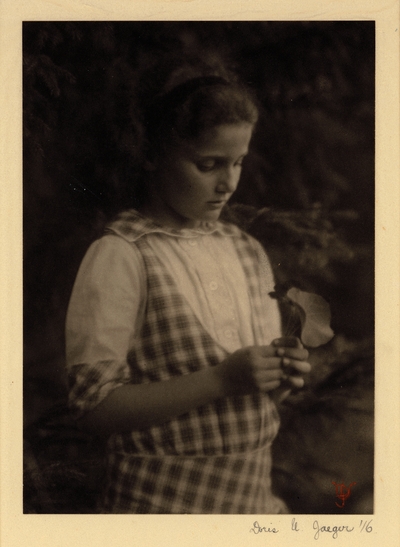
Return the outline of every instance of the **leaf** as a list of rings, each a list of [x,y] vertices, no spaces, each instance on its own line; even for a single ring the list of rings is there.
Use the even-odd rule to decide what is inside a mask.
[[[330,341],[333,337],[334,333],[330,326],[331,314],[329,305],[324,298],[317,294],[306,292],[294,287],[287,292],[287,297],[296,305],[298,306],[303,313],[300,313],[302,328],[301,340],[307,347],[317,347]]]

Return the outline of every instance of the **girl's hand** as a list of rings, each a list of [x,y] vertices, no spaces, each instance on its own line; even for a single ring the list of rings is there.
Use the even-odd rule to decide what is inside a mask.
[[[305,361],[308,357],[308,353],[297,339],[292,337],[278,339],[268,346],[252,346],[238,350],[231,355],[219,365],[214,370],[222,383],[225,395],[240,395],[258,391],[268,392],[277,389],[284,380],[288,380],[295,387],[299,387],[300,379],[297,373],[308,373],[311,367]]]
[[[304,361],[308,358],[308,352],[304,349],[300,340],[294,337],[285,337],[277,339],[272,342],[272,345],[277,348],[277,353],[282,357],[282,367],[284,371],[284,375],[281,384],[271,395],[275,403],[280,403],[289,395],[292,389],[301,389],[304,385],[304,375],[310,372],[311,366],[308,362]],[[293,358],[293,355],[290,348],[302,349],[304,353],[303,356],[304,360]]]
[[[80,427],[97,435],[107,436],[114,433],[125,433],[135,430],[143,430],[161,424],[201,406],[209,404],[219,398],[234,395],[242,395],[259,391],[270,392],[273,400],[279,402],[290,392],[291,387],[300,387],[304,384],[301,376],[309,371],[311,367],[306,361],[308,353],[296,338],[282,338],[274,341],[270,346],[253,346],[238,350],[218,365],[167,380],[145,384],[125,384],[115,389],[94,408],[80,419]]]
[[[300,340],[295,337],[282,337],[273,341],[272,346],[276,348],[276,352],[281,358],[281,365],[284,372],[283,379],[283,383],[286,384],[286,387],[298,389],[304,387],[304,375],[309,373],[311,369],[311,365],[306,360],[308,357],[308,351],[303,346]]]

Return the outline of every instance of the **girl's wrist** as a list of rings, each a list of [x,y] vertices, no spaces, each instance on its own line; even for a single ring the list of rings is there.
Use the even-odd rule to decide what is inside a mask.
[[[223,362],[209,369],[212,376],[215,389],[215,392],[217,396],[216,398],[221,398],[229,396],[234,394],[234,390],[233,390],[230,382],[228,376],[226,369],[226,364],[227,363]]]

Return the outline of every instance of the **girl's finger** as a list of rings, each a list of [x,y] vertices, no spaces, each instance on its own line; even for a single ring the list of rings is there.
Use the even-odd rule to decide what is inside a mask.
[[[293,359],[298,360],[304,361],[308,359],[309,353],[307,350],[303,349],[296,349],[279,347],[275,351],[276,355],[280,357],[285,357]]]
[[[301,374],[308,374],[311,370],[311,364],[306,361],[292,360],[287,358],[283,358],[282,363],[283,368],[286,369],[290,368]]]
[[[278,381],[274,381],[266,382],[263,384],[259,386],[260,391],[266,392],[271,391],[276,389],[281,386],[281,382],[279,379]]]
[[[273,340],[272,345],[276,347],[286,347],[299,348],[303,348],[303,345],[298,337],[290,336],[288,337],[281,337]]]
[[[267,373],[274,371],[278,371],[281,370],[282,364],[282,358],[278,357],[268,357],[270,358],[266,358],[261,361],[258,367],[261,371],[265,371]]]
[[[300,389],[304,387],[304,379],[300,376],[289,376],[287,380],[287,381],[293,388]]]
[[[256,381],[260,384],[267,383],[271,381],[280,380],[281,380],[284,374],[284,372],[281,368],[277,368],[277,369],[262,370],[258,371],[256,375],[255,374]]]
[[[277,350],[274,346],[270,345],[268,346],[259,346],[260,354],[263,358],[273,357],[277,356]]]

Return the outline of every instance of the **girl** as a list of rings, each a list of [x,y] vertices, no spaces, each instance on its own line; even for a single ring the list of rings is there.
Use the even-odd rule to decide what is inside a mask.
[[[281,400],[291,387],[303,387],[303,375],[309,372],[308,354],[297,339],[280,337],[280,320],[276,302],[267,295],[275,286],[269,263],[261,245],[234,226],[218,220],[222,209],[236,189],[258,115],[257,106],[249,91],[225,70],[196,62],[177,67],[163,66],[167,75],[157,70],[152,84],[142,84],[145,137],[142,188],[146,189],[137,208],[125,211],[109,225],[104,236],[92,244],[82,263],[72,293],[67,320],[67,363],[71,382],[70,405],[83,428],[107,437],[107,473],[101,512],[109,513],[285,513],[285,504],[271,492],[271,444],[278,431],[279,419],[274,401]]]

